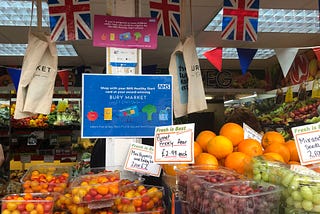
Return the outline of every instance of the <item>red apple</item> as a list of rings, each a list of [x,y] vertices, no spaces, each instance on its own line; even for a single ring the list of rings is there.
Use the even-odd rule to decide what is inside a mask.
[[[145,202],[149,202],[150,201],[150,197],[147,195],[143,195],[142,197],[142,201]]]
[[[130,200],[126,198],[121,198],[121,203],[124,204],[130,204]]]
[[[92,196],[95,197],[98,193],[96,189],[92,188],[91,188],[88,193]]]
[[[92,201],[93,197],[89,194],[87,194],[84,196],[84,200],[87,202],[88,202]]]
[[[18,205],[17,208],[20,212],[24,210],[25,210],[26,205],[23,203],[22,203]]]
[[[100,194],[98,194],[94,196],[94,200],[102,200],[103,196]]]
[[[107,201],[108,200],[112,199],[113,195],[111,193],[107,193],[109,194],[104,195],[104,197]]]
[[[52,210],[53,206],[53,204],[51,203],[44,203],[44,211],[46,212],[50,212]]]
[[[140,189],[140,193],[139,191],[140,195],[144,195],[147,191],[146,187],[145,189],[144,187],[141,191]]]

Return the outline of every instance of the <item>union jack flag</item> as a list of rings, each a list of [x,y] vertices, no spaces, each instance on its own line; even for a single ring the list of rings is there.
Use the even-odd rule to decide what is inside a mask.
[[[319,15],[318,13],[319,19],[320,21],[320,0],[318,0],[318,11]]]
[[[158,28],[158,35],[163,36],[179,37],[180,35],[180,0],[152,0],[154,1],[150,1],[150,9],[151,17],[153,18],[157,18]]]
[[[83,39],[91,39],[92,37],[91,25],[90,8],[90,0],[48,0],[50,20],[51,40],[54,41],[80,40]]]
[[[223,14],[222,27],[222,33],[221,35],[222,39],[231,40],[252,41],[256,41],[257,39],[258,18],[259,12],[259,0],[224,0]]]

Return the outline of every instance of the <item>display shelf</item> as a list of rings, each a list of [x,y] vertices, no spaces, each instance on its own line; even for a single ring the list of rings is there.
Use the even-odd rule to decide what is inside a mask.
[[[23,163],[19,161],[11,160],[10,163],[10,170],[25,170],[31,167],[31,166],[35,166],[40,164],[44,164],[44,162],[45,161],[40,161],[38,160],[32,161],[29,163]],[[56,165],[63,166],[73,166],[77,163],[73,162],[61,162],[60,160],[56,160],[51,163],[45,163],[46,164],[56,166]]]
[[[9,148],[10,148],[8,155],[11,157],[8,164],[11,171],[25,169],[34,163],[68,163],[72,166],[77,160],[78,152],[72,150],[72,145],[77,142],[80,135],[81,124],[80,121],[81,95],[81,89],[71,87],[67,93],[63,88],[55,88],[55,93],[52,99],[53,102],[50,114],[46,115],[39,114],[32,117],[17,120],[13,119],[14,108],[16,101],[16,94],[14,90],[0,90],[0,105],[3,104],[3,107],[9,108],[8,116],[7,117],[8,127],[4,126],[0,126],[0,138],[1,142],[6,140]],[[64,103],[62,106],[60,102]]]

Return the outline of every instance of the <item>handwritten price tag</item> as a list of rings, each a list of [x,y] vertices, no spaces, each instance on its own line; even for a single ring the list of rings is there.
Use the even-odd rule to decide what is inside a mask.
[[[292,128],[292,132],[294,137],[300,159],[301,165],[304,165],[316,163],[320,162],[320,123],[316,123],[314,124],[306,125]]]
[[[154,148],[155,147],[141,144],[132,143],[130,148],[128,152],[127,158],[125,164],[124,169],[130,171],[139,172],[143,174],[148,174],[153,176],[158,177],[160,176],[161,168],[159,164],[154,163],[153,158],[154,152]]]
[[[243,123],[244,135],[244,139],[254,139],[260,142],[261,142],[262,138],[262,135],[258,133],[253,129],[249,126],[247,124]]]
[[[171,164],[175,163],[179,164],[180,163],[194,163],[194,124],[182,124],[184,125],[164,126],[160,127],[156,127],[155,132],[154,142],[155,150],[154,152],[155,162],[164,164],[165,163]]]

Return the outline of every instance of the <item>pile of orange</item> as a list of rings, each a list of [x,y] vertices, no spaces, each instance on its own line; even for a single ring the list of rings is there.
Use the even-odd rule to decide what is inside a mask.
[[[244,139],[244,132],[243,128],[239,125],[235,123],[230,122],[225,124],[219,129],[219,134],[215,134],[214,132],[207,130],[200,132],[196,138],[195,147],[194,151],[195,161],[194,165],[201,165],[222,166],[230,168],[242,173],[244,172],[245,165],[249,163],[250,157],[259,152],[257,151],[250,151],[255,149],[256,142],[252,143],[253,145],[246,143],[250,147],[241,151],[237,151],[239,145]],[[244,153],[248,151],[249,154]]]
[[[246,167],[250,162],[252,157],[258,156],[262,156],[266,159],[291,164],[299,164],[300,162],[295,142],[292,139],[286,142],[284,137],[279,132],[273,131],[268,131],[263,134],[261,142],[254,139],[244,139],[244,131],[242,127],[236,123],[228,122],[223,125],[219,130],[219,134],[215,134],[214,132],[207,130],[200,132],[196,138],[194,145],[194,153],[195,161],[194,165],[201,165],[208,164],[230,168],[240,173],[244,173]]]
[[[279,132],[273,131],[267,131],[263,136],[262,140],[262,144],[264,148],[264,151],[263,156],[269,159],[278,161],[289,164],[300,164],[300,159],[299,157],[297,148],[294,140],[291,140],[285,141],[285,139]]]
[[[279,132],[273,131],[269,131],[265,132],[260,141],[253,139],[244,139],[244,131],[242,127],[236,123],[228,122],[221,127],[218,134],[214,133],[213,131],[207,130],[201,131],[196,137],[194,143],[194,155],[195,161],[193,165],[206,165],[211,167],[220,166],[226,167],[234,170],[240,173],[244,173],[246,168],[250,163],[252,157],[258,156],[262,156],[268,160],[277,161],[290,164],[300,164],[299,156],[297,150],[296,144],[293,140],[285,141],[285,139]],[[173,168],[168,168],[168,166],[163,166],[163,169],[169,174],[175,174]]]

